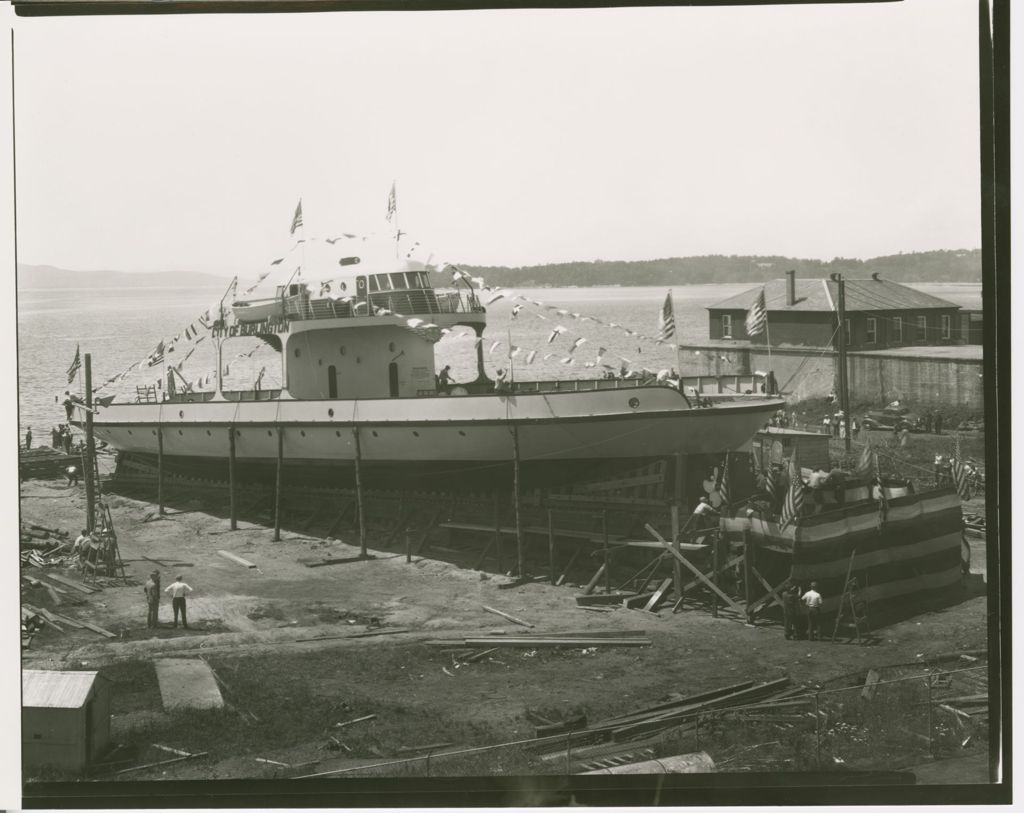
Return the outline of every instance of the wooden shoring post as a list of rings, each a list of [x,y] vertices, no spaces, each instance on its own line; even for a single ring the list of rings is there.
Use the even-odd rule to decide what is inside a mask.
[[[712,566],[711,581],[716,588],[720,589],[719,581],[719,574],[721,566],[721,542],[720,535],[716,535],[712,543]],[[712,600],[712,614],[714,618],[718,618],[719,602],[719,597],[717,592],[713,591]]]
[[[504,572],[502,552],[501,526],[500,507],[500,498],[499,494],[496,490],[493,494],[493,512],[494,526],[495,530],[493,540],[496,547],[497,567],[497,572]]]
[[[560,585],[564,582],[568,575],[569,570],[583,551],[585,547],[585,544],[580,544],[577,548],[568,561],[565,566],[562,573],[555,582],[556,586]]]
[[[274,502],[274,541],[277,542],[281,541],[281,505],[282,485],[283,451],[284,430],[283,426],[277,425],[277,448]]]
[[[237,511],[236,488],[235,465],[236,452],[235,431],[234,424],[228,426],[229,452],[229,496],[230,530],[237,530]]]
[[[95,526],[95,512],[97,484],[93,475],[98,472],[95,454],[95,444],[93,432],[93,409],[91,363],[91,354],[87,352],[84,356],[85,417],[86,448],[83,473],[85,485],[87,510],[86,528],[91,532]]]
[[[748,622],[752,623],[753,619],[749,609],[753,600],[753,584],[755,561],[754,543],[752,541],[748,530],[744,530],[743,535],[744,573],[744,600],[747,610],[747,616]]]
[[[355,451],[354,461],[359,533],[360,541],[360,557],[364,559],[367,555],[366,536],[366,524],[363,500],[363,495],[361,471],[361,448],[359,430],[358,426],[353,426],[353,431]]]
[[[607,509],[602,510],[602,528],[603,542],[605,593],[611,593],[611,582],[610,559],[608,523]]]
[[[513,422],[512,429],[514,474],[513,485],[513,499],[517,548],[517,578],[524,578],[526,574],[525,567],[525,545],[521,519],[520,472],[520,455],[519,450],[518,427]]]
[[[547,508],[548,549],[549,567],[551,585],[555,585],[557,577],[555,566],[555,538],[553,528],[553,512],[551,508]]]
[[[163,436],[162,425],[157,425],[157,493],[158,515],[165,515],[163,484]]]
[[[671,521],[671,529],[673,545],[677,552],[681,552],[680,543],[680,537],[681,531],[679,517],[679,502],[673,502],[670,507]],[[678,597],[682,595],[682,573],[681,566],[678,560],[673,557],[673,582],[675,595]],[[677,460],[680,456],[681,455],[677,455]]]

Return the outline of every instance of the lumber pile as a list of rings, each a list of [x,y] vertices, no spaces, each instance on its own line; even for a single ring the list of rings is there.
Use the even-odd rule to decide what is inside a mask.
[[[986,531],[986,520],[984,514],[972,513],[963,513],[963,519],[965,527],[968,532],[972,532],[976,535],[984,536]]]
[[[79,455],[68,455],[63,452],[47,446],[43,446],[32,449],[19,449],[19,475],[22,480],[32,478],[49,479],[61,477],[68,465],[81,465],[81,459]]]
[[[560,739],[549,737],[539,740],[532,750],[539,753],[542,762],[574,760],[577,768],[601,768],[650,757],[649,746],[657,742],[659,737],[670,729],[695,729],[699,718],[712,714],[737,713],[760,715],[768,719],[783,712],[794,717],[808,707],[809,699],[794,696],[804,691],[802,687],[793,687],[789,679],[785,677],[762,683],[745,681],[690,696],[673,695],[668,699],[616,716],[597,721]]]
[[[22,523],[19,536],[20,558],[22,567],[39,567],[66,566],[73,563],[74,558],[71,554],[71,545],[68,532],[30,523]]]

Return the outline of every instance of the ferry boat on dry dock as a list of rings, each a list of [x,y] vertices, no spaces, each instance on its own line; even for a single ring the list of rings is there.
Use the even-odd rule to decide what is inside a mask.
[[[636,379],[494,381],[485,372],[483,340],[488,313],[472,280],[456,270],[451,288],[435,290],[436,267],[415,259],[393,239],[319,243],[322,265],[265,285],[269,290],[223,300],[210,331],[220,361],[239,337],[257,337],[278,352],[282,368],[281,389],[224,391],[219,362],[215,392],[164,393],[159,403],[113,403],[96,409],[94,435],[138,460],[154,463],[159,452],[165,471],[223,470],[230,454],[242,479],[273,477],[280,456],[290,482],[305,480],[341,485],[351,484],[358,456],[364,484],[394,487],[454,488],[511,481],[513,460],[519,460],[524,484],[541,486],[569,482],[582,473],[623,471],[661,457],[718,453],[741,448],[784,402],[760,391],[761,380],[750,375],[683,380],[678,387]],[[476,334],[476,379],[470,383],[443,387],[435,376],[435,345],[446,332],[463,325]]]

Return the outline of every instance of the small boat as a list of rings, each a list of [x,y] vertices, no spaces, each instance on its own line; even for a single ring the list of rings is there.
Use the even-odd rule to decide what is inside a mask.
[[[553,485],[596,470],[623,471],[647,461],[684,454],[692,459],[743,448],[784,401],[764,393],[759,376],[684,378],[675,385],[644,379],[494,380],[485,372],[483,342],[488,313],[470,276],[457,271],[449,288],[434,288],[437,268],[409,257],[396,238],[359,243],[357,257],[351,247],[319,245],[330,256],[303,279],[298,272],[271,293],[234,298],[216,314],[210,328],[220,361],[239,337],[257,337],[279,353],[282,387],[276,390],[225,391],[219,372],[214,392],[165,394],[160,402],[112,403],[97,409],[94,433],[114,448],[152,462],[160,453],[165,468],[194,472],[204,469],[222,472],[230,454],[244,477],[273,477],[279,456],[289,476],[330,484],[350,483],[358,458],[364,482],[391,487],[468,488],[511,480],[513,460],[521,464],[524,484]],[[435,376],[435,345],[446,332],[461,325],[476,333],[476,379],[455,387],[442,386]]]

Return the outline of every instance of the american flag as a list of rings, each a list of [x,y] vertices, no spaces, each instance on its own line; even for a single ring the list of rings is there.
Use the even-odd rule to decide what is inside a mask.
[[[668,340],[675,336],[676,331],[671,290],[667,293],[665,301],[659,315],[658,323],[659,333],[659,339],[664,340]]]
[[[731,502],[729,479],[729,456],[727,452],[722,464],[720,480],[717,489],[723,504],[728,507]]]
[[[80,345],[76,345],[76,352],[73,361],[69,367],[67,373],[67,380],[69,385],[73,383],[74,378],[76,377],[77,373],[81,366]]]
[[[866,478],[870,478],[878,474],[877,456],[872,449],[870,443],[867,443],[861,455],[855,468],[855,472],[859,477]]]
[[[386,218],[388,222],[392,221],[396,213],[397,208],[396,197],[396,190],[395,183],[393,182],[389,193],[387,205],[387,214]]]
[[[290,230],[290,234],[294,234],[297,228],[301,227],[303,225],[302,206],[301,197],[296,208]]]
[[[765,332],[767,321],[767,313],[765,301],[765,291],[763,287],[746,315],[745,329],[748,336],[754,336]]]
[[[960,436],[959,431],[955,436],[954,452],[951,463],[953,479],[959,496],[964,501],[971,499],[971,489],[966,467],[961,457]]]
[[[790,483],[781,514],[780,530],[784,530],[787,526],[800,516],[804,501],[804,483],[794,457],[790,461]]]
[[[764,486],[770,500],[773,512],[779,503],[781,485],[779,477],[779,472],[772,467],[765,471],[764,480]]]

